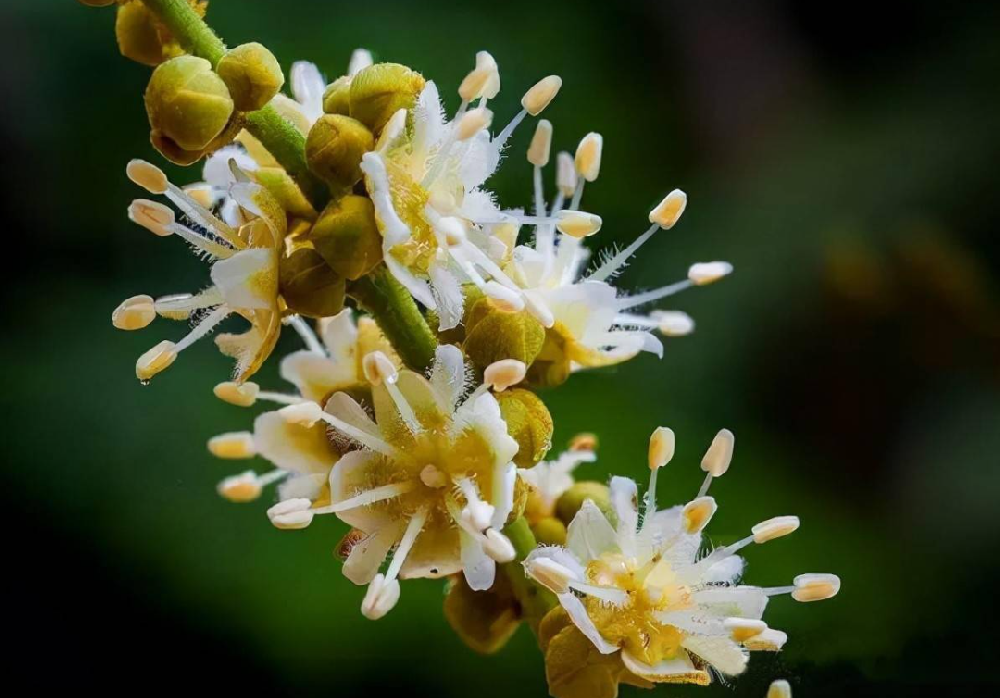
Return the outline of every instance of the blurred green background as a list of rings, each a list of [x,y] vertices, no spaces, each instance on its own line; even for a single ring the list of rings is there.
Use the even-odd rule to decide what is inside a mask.
[[[557,148],[570,149],[590,129],[606,138],[601,179],[587,188],[586,207],[605,217],[597,247],[626,242],[645,229],[647,208],[672,187],[684,187],[691,201],[681,225],[654,238],[619,283],[636,290],[679,279],[693,260],[730,259],[737,272],[723,283],[684,294],[671,306],[691,312],[699,324],[694,336],[668,341],[662,362],[646,355],[614,370],[583,374],[544,396],[557,422],[556,445],[587,429],[601,436],[601,460],[579,474],[603,480],[611,471],[644,478],[646,439],[656,425],[671,425],[679,435],[678,456],[661,479],[660,501],[686,501],[698,489],[700,454],[721,425],[739,436],[734,466],[712,489],[721,506],[710,531],[723,544],[770,515],[796,513],[804,519],[800,533],[749,553],[748,580],[770,586],[805,571],[837,571],[844,586],[836,600],[808,606],[776,598],[767,620],[791,636],[781,655],[757,655],[733,687],[658,689],[657,695],[762,696],[771,678],[788,677],[799,696],[978,693],[995,683],[996,622],[989,610],[997,573],[1000,428],[1000,321],[998,215],[1000,5],[992,3],[577,1],[479,3],[214,0],[209,21],[231,44],[260,39],[284,62],[311,59],[331,78],[344,72],[351,49],[366,46],[382,59],[406,63],[437,81],[453,110],[456,87],[480,48],[494,53],[505,85],[494,107],[499,122],[513,114],[523,90],[544,74],[561,73],[565,87],[549,111]],[[374,695],[401,688],[409,695],[546,695],[541,657],[525,628],[496,657],[477,657],[452,634],[441,613],[441,582],[407,582],[397,610],[374,624],[357,612],[363,592],[344,579],[330,551],[347,528],[330,517],[295,535],[275,531],[262,514],[268,502],[234,506],[216,497],[213,485],[232,469],[208,456],[204,442],[218,432],[248,428],[252,414],[211,398],[230,365],[206,342],[146,388],[134,380],[134,358],[160,338],[183,334],[180,324],[124,334],[110,327],[109,312],[127,295],[198,290],[208,273],[181,245],[149,236],[125,220],[125,207],[139,193],[122,172],[130,157],[152,158],[141,97],[149,71],[116,55],[112,12],[88,9],[71,0],[0,2],[0,187],[9,254],[4,271],[2,381],[7,634],[17,638],[14,664],[40,686],[199,693],[219,689],[277,694]],[[529,205],[531,170],[522,158],[531,130],[523,128],[493,185],[506,207]],[[263,386],[281,387],[273,360],[258,378]],[[170,171],[178,182],[198,180],[198,171]],[[298,344],[287,332],[278,354]]]

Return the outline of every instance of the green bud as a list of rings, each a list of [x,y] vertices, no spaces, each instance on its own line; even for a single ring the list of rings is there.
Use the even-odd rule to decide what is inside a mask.
[[[593,501],[609,521],[614,524],[616,518],[611,507],[609,487],[601,483],[590,481],[578,481],[558,499],[556,506],[556,512],[559,519],[568,526],[585,501],[589,499]]]
[[[347,195],[328,204],[312,228],[310,238],[316,250],[337,274],[354,281],[370,271],[382,261],[382,238],[377,227],[373,203],[365,196]]]
[[[548,517],[536,522],[531,528],[539,544],[546,545],[565,545],[567,533],[567,527],[558,518]]]
[[[120,52],[125,57],[144,65],[157,66],[164,61],[165,46],[156,18],[142,2],[131,2],[119,6],[116,14],[115,33]]]
[[[335,315],[343,308],[345,292],[345,281],[332,270],[315,250],[302,247],[286,257],[282,257],[279,264],[279,291],[291,312],[317,318]]]
[[[468,308],[465,317],[466,334],[463,348],[466,354],[478,369],[483,370],[491,363],[505,359],[513,359],[521,361],[530,366],[535,360],[545,339],[545,330],[539,322],[526,311],[510,312],[494,308],[486,298],[481,298]]]
[[[332,186],[340,188],[350,188],[362,178],[360,164],[363,154],[374,147],[374,137],[365,125],[349,116],[328,114],[323,116],[312,126],[307,138],[305,152],[308,165],[312,172]]]
[[[472,591],[462,575],[455,575],[449,583],[444,604],[444,615],[455,632],[471,649],[482,654],[491,654],[497,652],[508,642],[520,623],[520,607],[507,575],[499,572],[491,588],[485,591]]]
[[[542,459],[550,448],[553,429],[552,417],[544,403],[531,391],[516,388],[503,391],[496,396],[499,403],[501,414],[507,425],[508,433],[517,441],[519,449],[513,460],[516,465],[522,468],[530,468]]]
[[[183,166],[187,166],[197,162],[213,152],[233,141],[242,128],[242,121],[234,117],[229,123],[222,133],[204,148],[191,151],[181,148],[172,140],[155,131],[151,133],[150,139],[153,146],[170,162]]]
[[[281,68],[273,54],[261,44],[254,42],[241,45],[227,51],[216,67],[216,71],[228,88],[237,110],[247,112],[260,110],[277,95],[285,81]]]
[[[560,385],[566,381],[571,371],[571,361],[567,358],[565,349],[566,341],[559,333],[552,330],[544,330],[544,340],[534,362],[529,366],[525,381],[534,387],[552,387]]]
[[[188,151],[198,151],[204,149],[227,128],[234,110],[234,103],[223,80],[215,73],[207,60],[187,55],[174,58],[160,65],[154,70],[145,94],[145,104],[152,132],[156,136],[169,139],[180,149]]]
[[[350,115],[350,88],[352,80],[350,76],[342,76],[329,85],[324,93],[323,102],[324,113],[333,114]]]
[[[267,189],[289,215],[308,220],[315,220],[317,213],[299,187],[283,167],[277,166],[261,167],[253,173],[254,179]]]
[[[350,115],[363,123],[374,133],[378,134],[389,120],[398,110],[411,108],[425,84],[424,78],[418,73],[403,65],[392,63],[378,63],[365,68],[352,77],[350,87]]]

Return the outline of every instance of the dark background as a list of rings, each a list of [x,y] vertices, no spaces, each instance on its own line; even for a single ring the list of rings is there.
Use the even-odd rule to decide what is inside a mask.
[[[729,259],[737,272],[723,283],[675,299],[699,324],[693,337],[668,341],[662,362],[647,355],[613,370],[580,375],[544,396],[556,420],[558,445],[582,429],[599,432],[602,458],[582,473],[598,479],[613,471],[644,478],[646,439],[655,425],[670,424],[679,436],[678,456],[661,479],[660,501],[685,501],[697,490],[699,455],[719,426],[731,427],[739,439],[734,467],[712,490],[722,505],[710,531],[724,542],[770,514],[798,513],[804,524],[795,536],[749,551],[748,581],[771,586],[803,571],[835,571],[844,579],[840,596],[820,605],[774,600],[766,620],[791,636],[783,654],[756,656],[734,687],[657,689],[657,695],[762,696],[771,678],[788,677],[799,696],[984,694],[996,680],[997,497],[1000,493],[1000,245],[996,243],[1000,5],[987,2],[496,2],[492,3],[215,0],[209,21],[231,44],[260,39],[288,66],[295,59],[315,60],[330,79],[344,71],[351,49],[361,46],[433,77],[454,110],[455,88],[480,48],[493,52],[505,86],[493,107],[504,122],[525,88],[550,71],[563,75],[565,88],[546,115],[555,125],[555,147],[569,149],[590,129],[606,138],[601,179],[587,190],[586,207],[605,217],[596,246],[627,242],[644,229],[646,211],[667,189],[683,187],[691,201],[681,225],[654,238],[619,283],[638,290],[681,278],[690,261]],[[36,689],[205,693],[209,690],[278,694],[377,695],[402,686],[407,696],[545,695],[542,660],[525,629],[496,657],[477,657],[452,634],[440,612],[441,582],[406,583],[399,607],[374,625],[357,612],[363,592],[343,578],[330,552],[346,527],[329,518],[296,535],[274,531],[263,516],[266,501],[236,507],[217,498],[213,485],[232,470],[206,454],[208,436],[249,426],[251,415],[213,399],[209,390],[230,368],[208,343],[186,353],[168,373],[142,388],[132,374],[137,354],[184,329],[169,325],[127,335],[111,328],[108,313],[127,295],[198,290],[208,272],[178,244],[148,235],[125,220],[125,207],[139,192],[122,173],[130,157],[152,158],[141,97],[149,71],[116,55],[112,12],[86,8],[71,0],[3,0],[0,4],[0,185],[4,230],[2,380],[5,633],[8,683],[25,676]],[[529,205],[531,171],[522,158],[531,130],[524,128],[493,185],[506,207]],[[258,379],[266,387],[280,386],[273,360]],[[170,171],[180,183],[198,179],[198,171]],[[288,335],[278,353],[297,345]]]

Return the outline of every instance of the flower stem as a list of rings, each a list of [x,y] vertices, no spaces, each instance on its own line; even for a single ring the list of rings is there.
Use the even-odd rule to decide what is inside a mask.
[[[520,603],[524,619],[535,634],[541,619],[559,603],[553,594],[528,578],[521,563],[530,552],[537,546],[537,542],[525,518],[521,516],[504,528],[504,534],[509,538],[515,549],[516,554],[515,561],[502,565],[502,568],[507,575],[515,595]]]
[[[383,264],[348,286],[348,294],[357,301],[362,308],[371,314],[407,367],[415,371],[424,372],[431,366],[437,346],[437,340],[412,297],[406,290],[388,271]]]
[[[245,114],[245,128],[261,142],[296,182],[304,194],[319,212],[323,209],[330,197],[329,189],[309,171],[305,158],[305,137],[271,106],[265,106],[262,110]],[[186,0],[142,0],[147,7],[167,27],[187,53],[206,59],[215,67],[226,52],[225,44],[194,10]]]

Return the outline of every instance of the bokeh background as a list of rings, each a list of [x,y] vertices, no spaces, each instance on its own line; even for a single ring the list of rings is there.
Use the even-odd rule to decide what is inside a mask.
[[[798,513],[805,522],[797,535],[748,552],[750,580],[779,585],[800,571],[836,571],[844,583],[836,600],[811,606],[775,599],[767,620],[791,636],[782,655],[758,655],[733,687],[658,690],[658,695],[761,696],[772,677],[788,677],[799,696],[981,694],[996,682],[996,591],[1000,478],[1000,319],[998,219],[1000,8],[996,3],[577,1],[462,3],[440,1],[214,0],[208,17],[230,44],[261,39],[287,67],[296,58],[316,61],[331,79],[344,71],[351,49],[361,46],[432,76],[454,110],[456,86],[483,47],[497,57],[505,87],[495,105],[498,121],[514,112],[522,91],[544,73],[560,73],[566,84],[550,111],[557,148],[570,149],[590,129],[606,138],[601,179],[587,190],[586,207],[605,217],[596,247],[627,242],[644,229],[647,208],[673,186],[687,190],[691,203],[680,226],[653,238],[620,283],[637,290],[680,278],[691,261],[731,259],[737,272],[718,285],[684,294],[671,306],[691,312],[699,324],[694,336],[668,341],[662,362],[645,355],[615,370],[583,374],[544,396],[556,420],[556,446],[585,429],[601,435],[601,459],[580,473],[601,480],[612,471],[643,477],[647,436],[660,423],[679,433],[678,456],[661,479],[660,501],[685,501],[698,488],[700,454],[719,426],[730,426],[739,438],[734,466],[712,489],[722,505],[711,530],[724,543],[771,514]],[[112,329],[108,314],[126,295],[196,290],[207,272],[179,243],[154,238],[127,222],[124,208],[138,192],[123,175],[130,157],[152,158],[141,97],[149,71],[116,55],[112,12],[88,9],[71,0],[4,0],[0,5],[0,176],[4,230],[2,381],[5,628],[16,649],[10,665],[42,687],[72,689],[344,695],[545,696],[542,660],[527,629],[493,658],[474,655],[452,634],[441,614],[441,582],[408,582],[397,610],[373,625],[357,612],[362,592],[342,577],[330,552],[346,528],[330,517],[295,535],[275,531],[262,515],[267,502],[236,506],[217,498],[213,485],[232,469],[209,457],[204,444],[212,434],[246,428],[252,415],[211,398],[210,388],[230,367],[208,343],[186,353],[168,373],[144,388],[133,377],[134,358],[157,340],[184,332],[170,323],[129,335]],[[529,204],[531,171],[522,158],[531,130],[523,128],[493,185],[507,207]],[[280,386],[273,361],[258,382]],[[179,182],[198,179],[197,171],[170,170]],[[289,332],[278,352],[297,345]]]

